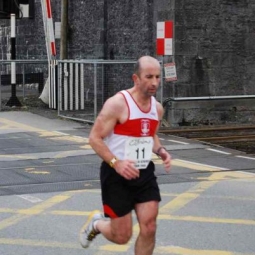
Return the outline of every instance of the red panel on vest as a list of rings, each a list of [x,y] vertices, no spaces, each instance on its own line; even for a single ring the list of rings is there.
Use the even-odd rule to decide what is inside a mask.
[[[155,135],[158,124],[158,122],[157,120],[147,119],[136,119],[132,120],[127,120],[125,123],[121,124],[117,124],[114,129],[114,134],[129,136],[138,137],[149,136],[153,136]],[[146,123],[143,122],[145,121]],[[145,131],[146,129],[146,133]]]

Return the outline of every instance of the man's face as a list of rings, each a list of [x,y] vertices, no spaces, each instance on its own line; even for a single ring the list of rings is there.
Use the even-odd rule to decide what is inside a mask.
[[[141,68],[140,74],[138,76],[137,74],[136,84],[137,84],[140,91],[146,96],[151,96],[155,95],[160,83],[160,67],[157,65],[146,65],[145,67]]]

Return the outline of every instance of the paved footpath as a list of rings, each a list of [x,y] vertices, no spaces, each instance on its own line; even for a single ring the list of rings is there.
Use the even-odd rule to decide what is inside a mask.
[[[100,161],[88,144],[88,137],[90,126],[75,122],[59,119],[48,119],[31,113],[30,112],[0,112],[0,255],[26,255],[30,254],[45,255],[63,255],[96,254],[100,255],[121,254],[133,254],[134,243],[139,230],[135,217],[133,224],[133,237],[127,245],[115,245],[105,240],[102,236],[98,236],[92,246],[86,250],[81,248],[78,241],[78,232],[92,210],[101,208],[101,197],[98,180]],[[245,154],[237,151],[172,136],[160,135],[160,139],[164,145],[171,153],[173,158],[171,174],[165,174],[160,160],[156,156],[152,157],[157,168],[156,172],[160,186],[162,197],[158,219],[158,230],[154,254],[205,255],[255,255],[255,156]]]

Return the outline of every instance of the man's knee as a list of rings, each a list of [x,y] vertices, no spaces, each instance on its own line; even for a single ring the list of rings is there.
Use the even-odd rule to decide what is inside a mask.
[[[155,221],[151,221],[145,224],[141,224],[140,229],[140,234],[144,236],[151,237],[151,236],[155,236],[156,232],[157,226]]]
[[[132,235],[132,229],[133,229],[131,213],[128,214],[122,217],[114,219],[111,220],[111,231],[113,238],[114,242],[118,244],[126,244],[130,239]]]
[[[132,235],[132,231],[124,231],[126,232],[117,233],[119,232],[113,233],[115,242],[117,244],[124,244],[128,243],[128,242],[130,239]]]

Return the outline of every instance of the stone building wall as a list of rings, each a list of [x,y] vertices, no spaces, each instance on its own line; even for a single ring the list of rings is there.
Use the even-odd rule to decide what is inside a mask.
[[[164,100],[170,97],[197,97],[239,95],[255,95],[255,4],[254,0],[138,0],[94,0],[69,0],[68,59],[110,59],[119,60],[126,59],[133,60],[144,54],[156,56],[156,21],[175,20],[174,56],[157,57],[164,62],[174,61],[176,63],[178,80],[174,82],[164,82],[163,89]],[[250,100],[235,106],[236,99],[216,104],[217,112],[212,106],[210,112],[203,113],[203,106],[198,102],[189,105],[193,108],[187,109],[187,102],[174,104],[175,109],[174,114],[171,108],[173,104],[165,104],[171,113],[165,117],[176,124],[183,122],[224,122],[232,121],[232,109],[244,109],[248,111],[239,114],[248,114],[247,120],[254,120],[254,107]],[[35,18],[31,20],[17,20],[17,59],[47,59],[40,0],[35,0]],[[10,25],[8,20],[0,20],[0,59],[6,59],[10,50]],[[61,22],[61,0],[53,0],[52,4],[53,18],[54,22]],[[60,40],[56,38],[58,58],[59,56]],[[242,118],[245,123],[247,118]]]
[[[181,75],[179,81],[182,85],[177,87],[177,96],[207,96],[247,94],[255,94],[255,44],[253,43],[255,38],[255,2],[247,0],[235,1],[237,0],[220,0],[212,1],[208,0],[200,1],[187,1],[183,0],[178,2],[178,7],[175,12],[176,22],[176,57]]]
[[[181,0],[176,4],[175,13],[176,34],[175,49],[175,58],[178,70],[178,81],[175,85],[175,97],[196,97],[219,96],[244,95],[255,95],[255,46],[254,42],[255,38],[255,2],[248,0],[214,0],[216,1],[205,0],[201,1],[197,0],[191,1]],[[172,118],[176,124],[179,123],[225,123],[240,122],[244,123],[255,122],[254,113],[255,109],[254,105],[255,97],[251,100],[240,99],[211,101],[205,101],[174,103],[175,111]],[[188,110],[186,106],[191,106]]]

